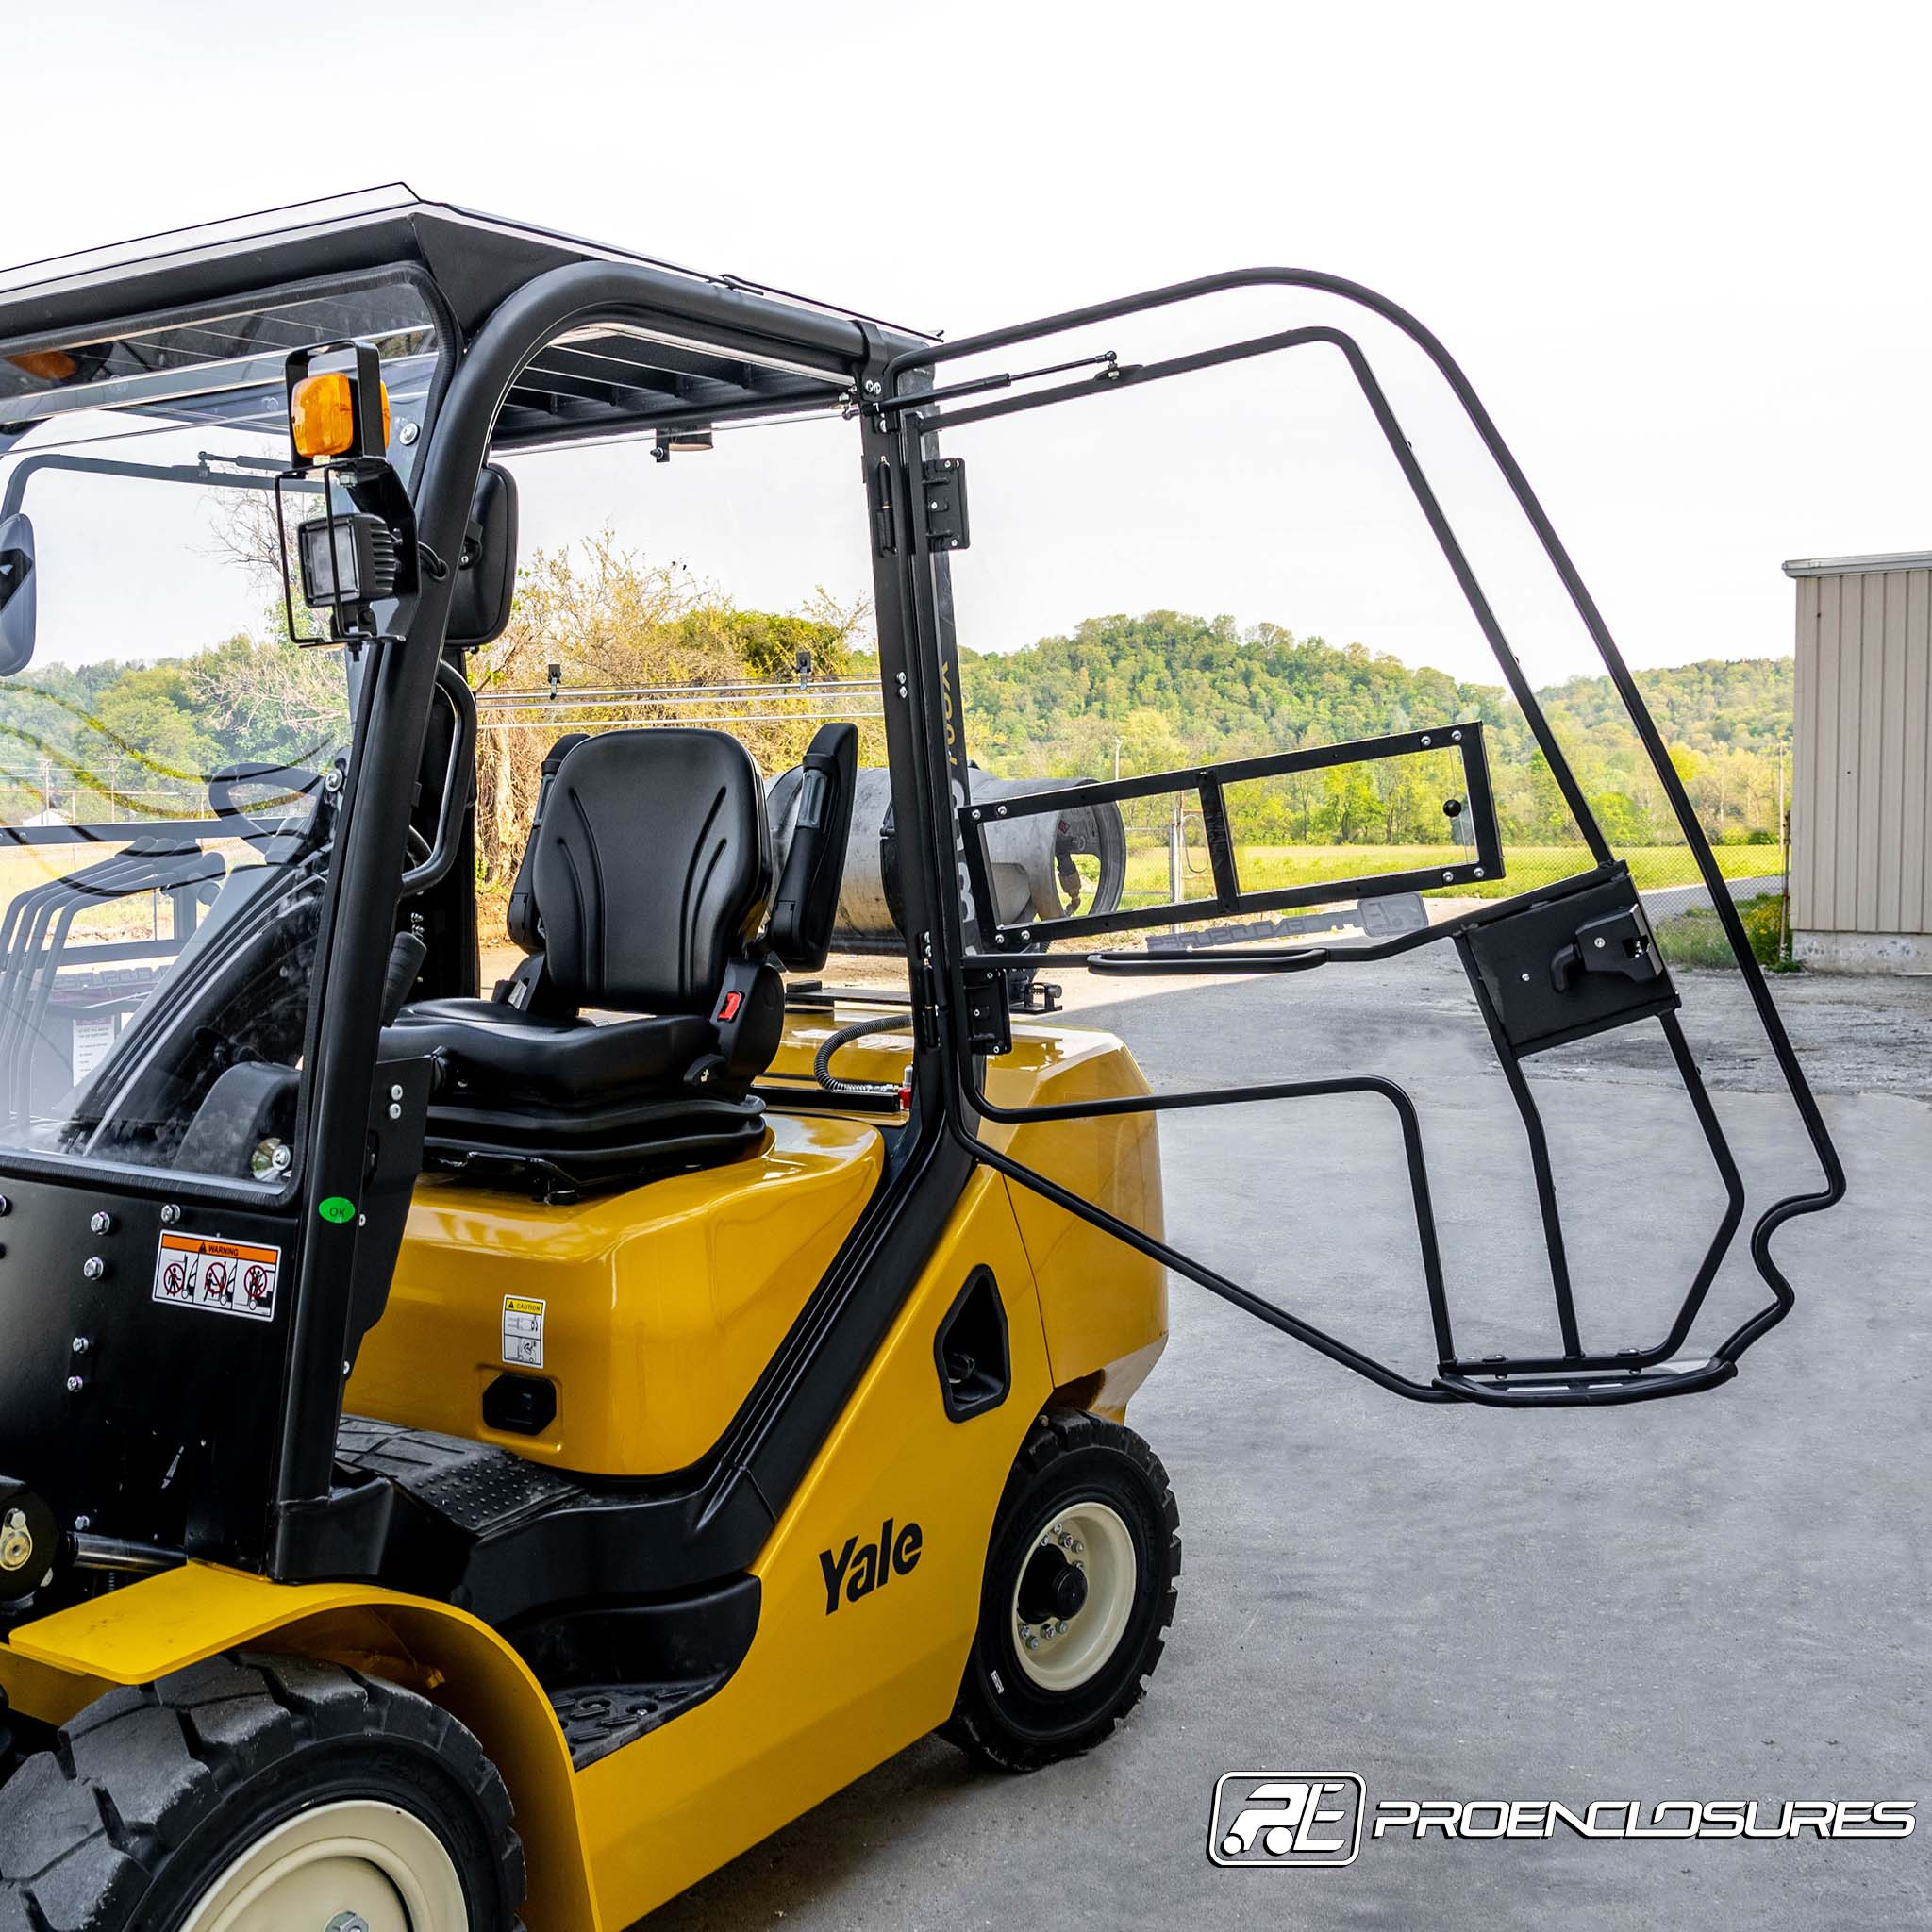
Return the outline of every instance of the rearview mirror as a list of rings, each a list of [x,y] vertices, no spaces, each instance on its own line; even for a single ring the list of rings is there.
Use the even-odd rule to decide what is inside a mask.
[[[460,557],[446,634],[446,642],[463,649],[475,649],[497,640],[508,624],[516,576],[518,543],[518,501],[514,479],[507,470],[489,464],[480,474]]]
[[[34,579],[35,564],[32,525],[25,512],[21,512],[0,520],[0,675],[10,675],[22,670],[31,661],[35,647],[37,589]]]

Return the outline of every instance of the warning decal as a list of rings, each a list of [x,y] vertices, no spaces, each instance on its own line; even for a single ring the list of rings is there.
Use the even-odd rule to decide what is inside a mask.
[[[544,1365],[544,1326],[546,1304],[543,1300],[506,1296],[503,1305],[502,1334],[502,1358],[508,1365],[541,1368]]]
[[[267,1322],[274,1317],[281,1252],[279,1248],[239,1243],[166,1231],[160,1237],[152,1293],[153,1301]]]

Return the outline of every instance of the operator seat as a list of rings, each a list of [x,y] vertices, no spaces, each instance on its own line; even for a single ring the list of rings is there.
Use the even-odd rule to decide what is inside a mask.
[[[431,1056],[439,1064],[425,1138],[426,1165],[474,1177],[530,1183],[556,1197],[674,1168],[732,1158],[762,1141],[762,1105],[749,1091],[775,1052],[783,1028],[784,982],[761,937],[774,873],[764,790],[753,758],[736,740],[717,731],[656,727],[566,739],[554,748],[512,900],[511,933],[533,956],[491,999],[437,999],[404,1007],[385,1038],[385,1053]],[[587,1008],[638,1016],[598,1024],[583,1015]]]

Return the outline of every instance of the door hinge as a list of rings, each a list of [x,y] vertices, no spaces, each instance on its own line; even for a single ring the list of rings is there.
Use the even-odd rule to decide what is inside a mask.
[[[875,549],[879,556],[894,555],[897,549],[896,523],[894,513],[891,466],[883,458],[874,463],[872,490]]]
[[[928,547],[935,551],[960,550],[970,546],[970,533],[965,466],[961,458],[941,458],[924,461],[922,473],[925,532]]]

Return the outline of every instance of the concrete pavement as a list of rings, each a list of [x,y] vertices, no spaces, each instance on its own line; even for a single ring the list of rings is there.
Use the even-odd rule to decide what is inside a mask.
[[[1354,1769],[1375,1797],[1539,1799],[1932,1798],[1926,1722],[1932,1491],[1925,1458],[1932,1350],[1926,1294],[1932,1220],[1932,984],[1799,977],[1778,984],[1852,1177],[1849,1201],[1778,1238],[1799,1307],[1719,1391],[1605,1412],[1519,1415],[1405,1404],[1177,1281],[1172,1346],[1130,1418],[1165,1458],[1181,1504],[1187,1563],[1175,1629],[1147,1701],[1113,1740],[1087,1757],[1020,1781],[987,1774],[928,1740],[738,1860],[650,1922],[661,1928],[1055,1926],[1568,1928],[1892,1928],[1932,1923],[1932,1821],[1905,1842],[1370,1842],[1343,1872],[1220,1872],[1203,1855],[1211,1786],[1230,1768]],[[1470,1345],[1511,1346],[1549,1333],[1548,1299],[1517,1127],[1447,948],[1397,963],[1260,981],[1068,981],[1076,1007],[1127,1037],[1158,1086],[1369,1068],[1404,1079],[1423,1108],[1451,1290]],[[1356,1100],[1164,1117],[1170,1233],[1224,1271],[1422,1370],[1430,1353],[1411,1222],[1387,1108]],[[1717,1191],[1652,1026],[1548,1055],[1539,1066],[1589,1341],[1649,1341],[1680,1293],[1716,1213]],[[1812,1170],[1733,975],[1687,975],[1687,1025],[1754,1188],[1806,1186]],[[1698,1335],[1722,1333],[1764,1297],[1754,1274],[1733,1261]]]

